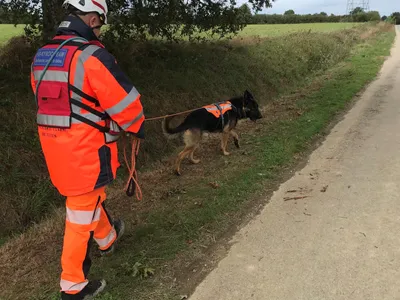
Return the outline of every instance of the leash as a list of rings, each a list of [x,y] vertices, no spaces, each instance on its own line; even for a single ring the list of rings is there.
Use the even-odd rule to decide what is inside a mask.
[[[129,178],[126,185],[124,189],[128,197],[133,197],[131,196],[136,195],[137,201],[141,201],[143,197],[142,191],[138,182],[138,177],[136,169],[136,159],[139,152],[140,146],[140,139],[134,138],[131,144],[131,160],[130,165],[127,158],[126,143],[126,136],[123,136],[122,143],[123,141],[124,155],[124,159],[129,172]]]
[[[202,109],[202,107],[198,108],[196,108],[194,109],[188,110],[181,112],[173,114],[170,114],[162,116],[154,117],[150,118],[146,118],[145,121],[151,121],[163,119],[169,117],[177,116],[192,112],[194,112],[194,111]]]

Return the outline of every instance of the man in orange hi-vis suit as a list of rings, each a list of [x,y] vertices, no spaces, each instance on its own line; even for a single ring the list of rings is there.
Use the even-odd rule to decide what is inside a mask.
[[[115,179],[116,171],[119,166],[117,144],[116,142],[122,131],[129,132],[139,138],[144,139],[143,127],[144,115],[139,93],[117,64],[115,59],[104,47],[98,39],[102,25],[107,24],[107,5],[105,0],[65,0],[64,4],[70,14],[60,25],[54,38],[37,52],[32,63],[31,82],[37,105],[37,122],[40,141],[52,183],[66,199],[66,219],[63,248],[61,260],[62,268],[60,285],[62,299],[90,299],[102,291],[106,284],[104,280],[88,281],[87,277],[91,264],[89,253],[90,246],[93,239],[98,244],[101,254],[106,255],[113,252],[116,240],[120,238],[124,230],[123,220],[112,220],[106,210],[104,203],[106,198],[105,187]]]

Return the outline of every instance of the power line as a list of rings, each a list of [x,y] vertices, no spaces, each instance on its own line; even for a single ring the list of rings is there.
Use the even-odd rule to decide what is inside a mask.
[[[365,12],[368,12],[370,9],[370,1],[368,0],[347,0],[347,6],[346,13],[349,14],[356,8],[358,7],[362,8]]]

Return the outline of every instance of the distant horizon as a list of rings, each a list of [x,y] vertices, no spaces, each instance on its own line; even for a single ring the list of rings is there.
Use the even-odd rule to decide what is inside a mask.
[[[282,14],[286,11],[292,9],[294,10],[296,14],[313,14],[318,13],[325,12],[329,15],[333,14],[338,15],[345,15],[347,12],[347,0],[341,0],[339,4],[337,0],[297,0],[295,3],[291,0],[278,0],[272,3],[272,8],[264,9],[257,14]],[[400,4],[396,5],[395,1],[391,0],[370,0],[370,11],[378,11],[381,16],[388,16],[395,12],[400,11]],[[251,5],[248,1],[244,0],[238,0],[239,5],[246,3],[251,7]]]

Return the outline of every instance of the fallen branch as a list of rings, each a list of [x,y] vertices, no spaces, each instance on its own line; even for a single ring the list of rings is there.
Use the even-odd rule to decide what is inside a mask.
[[[298,200],[307,198],[310,196],[298,196],[296,197],[285,197],[284,200],[285,201]]]

